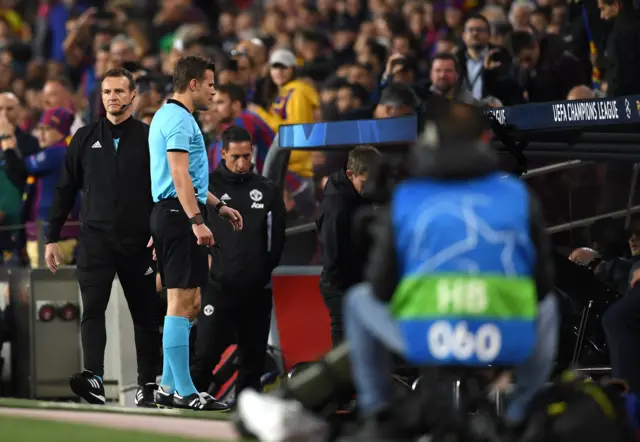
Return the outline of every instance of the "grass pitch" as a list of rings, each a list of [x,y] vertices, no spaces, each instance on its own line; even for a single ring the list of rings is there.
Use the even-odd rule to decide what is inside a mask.
[[[21,418],[10,416],[0,416],[0,437],[3,442],[112,442],[120,441],[133,442],[196,442],[200,441],[217,442],[223,442],[215,439],[186,438],[139,431],[109,429],[92,425],[65,423],[34,418]]]
[[[0,407],[11,408],[48,410],[62,410],[86,412],[97,412],[122,413],[131,415],[136,414],[158,416],[166,415],[168,416],[210,420],[226,420],[230,418],[231,414],[227,412],[207,412],[173,409],[127,408],[115,405],[108,405],[104,406],[85,404],[70,402],[58,402],[5,398],[0,398]]]

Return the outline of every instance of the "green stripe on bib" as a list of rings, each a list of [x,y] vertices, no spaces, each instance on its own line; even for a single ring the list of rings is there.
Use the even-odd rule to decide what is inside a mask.
[[[409,275],[404,277],[393,295],[391,309],[396,317],[405,319],[416,318],[441,318],[449,316],[462,317],[517,319],[532,319],[536,317],[537,309],[537,294],[534,282],[529,277],[510,277],[494,275],[475,275],[447,273],[423,275]]]

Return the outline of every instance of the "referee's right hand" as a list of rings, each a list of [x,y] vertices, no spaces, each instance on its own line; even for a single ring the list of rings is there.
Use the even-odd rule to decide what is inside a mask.
[[[209,229],[205,224],[197,224],[192,227],[193,232],[197,239],[197,245],[203,245],[207,247],[211,247],[215,244],[212,232]]]

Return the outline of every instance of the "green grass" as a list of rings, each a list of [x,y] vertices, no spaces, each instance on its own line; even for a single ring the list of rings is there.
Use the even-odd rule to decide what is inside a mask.
[[[128,408],[117,406],[101,406],[68,402],[53,402],[19,399],[5,398],[0,398],[0,408],[42,409],[49,410],[64,410],[84,412],[103,412],[133,414],[153,415],[160,416],[165,415],[197,419],[218,420],[226,420],[230,418],[231,414],[222,412],[202,412],[186,410],[166,409]]]
[[[194,442],[200,441],[223,442],[210,439],[188,438],[136,431],[110,429],[89,425],[67,423],[29,418],[21,418],[10,416],[0,416],[0,437],[3,442],[85,442],[89,441],[94,442]]]

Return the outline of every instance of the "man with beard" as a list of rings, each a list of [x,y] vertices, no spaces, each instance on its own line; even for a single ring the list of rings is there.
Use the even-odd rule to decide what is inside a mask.
[[[459,75],[457,61],[454,55],[446,53],[436,54],[433,58],[431,66],[430,75],[431,85],[428,92],[429,98],[425,101],[432,102],[432,97],[435,96],[457,101],[468,104],[479,106],[483,105],[482,101],[475,98],[464,83],[459,84]]]
[[[344,294],[348,288],[359,282],[359,267],[364,264],[365,256],[354,256],[353,252],[351,228],[355,211],[370,202],[363,193],[370,171],[380,156],[380,152],[372,146],[358,146],[349,153],[346,169],[330,176],[324,189],[324,198],[319,210],[319,216],[316,222],[321,245],[321,261],[323,268],[320,279],[320,290],[331,319],[331,331],[332,343],[334,347],[343,340],[342,315],[342,305]]]
[[[509,57],[505,50],[494,46],[489,43],[490,35],[490,25],[486,18],[478,14],[473,14],[466,20],[463,35],[464,47],[458,51],[457,56],[459,71],[459,83],[466,86],[476,100],[481,100],[488,96],[493,96],[499,99],[506,106],[523,103],[524,99],[521,91],[514,79],[510,77],[509,66]]]

